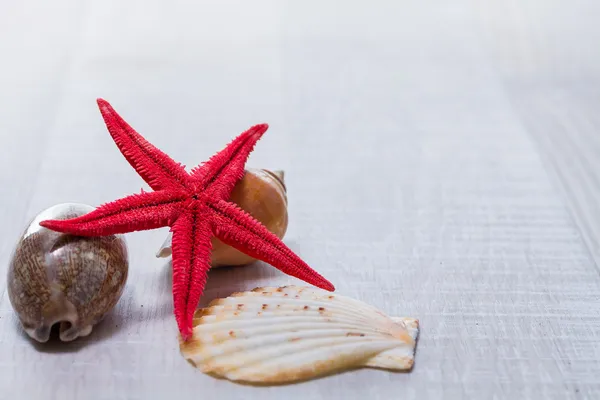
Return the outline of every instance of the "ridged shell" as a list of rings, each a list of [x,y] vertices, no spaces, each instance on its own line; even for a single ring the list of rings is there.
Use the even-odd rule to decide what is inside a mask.
[[[181,353],[190,363],[208,374],[234,381],[256,384],[280,384],[309,379],[359,367],[369,367],[400,371],[410,370],[413,366],[415,345],[418,333],[418,320],[410,318],[391,318],[379,310],[360,301],[312,287],[286,286],[259,288],[249,292],[236,293],[229,297],[215,300],[206,308],[196,311],[193,336],[188,342],[180,342]]]

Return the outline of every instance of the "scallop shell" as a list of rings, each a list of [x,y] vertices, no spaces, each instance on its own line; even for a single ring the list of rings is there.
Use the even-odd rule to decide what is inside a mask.
[[[279,384],[305,380],[360,367],[377,368],[398,371],[407,371],[413,367],[415,346],[418,334],[418,320],[411,318],[392,318],[368,304],[343,296],[312,287],[285,286],[260,288],[247,292],[235,293],[230,297],[214,300],[208,307],[195,312],[193,337],[186,342],[180,340],[180,348],[183,356],[193,365],[208,374],[234,381],[253,384]]]

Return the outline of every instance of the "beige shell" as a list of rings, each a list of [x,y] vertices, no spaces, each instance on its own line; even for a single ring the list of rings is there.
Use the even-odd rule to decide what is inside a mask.
[[[180,340],[180,349],[184,357],[193,365],[208,374],[234,381],[253,384],[279,384],[305,380],[360,367],[366,367],[400,371],[410,370],[413,366],[415,345],[418,334],[418,320],[411,318],[392,318],[375,308],[360,301],[312,287],[285,286],[279,288],[271,287],[255,289],[249,292],[236,293],[229,297],[212,301],[208,307],[197,311],[194,320],[193,337],[186,342]]]
[[[271,171],[263,169],[247,169],[243,178],[236,184],[230,199],[255,218],[280,239],[284,237],[288,224],[287,201],[286,190],[283,171]],[[212,244],[211,266],[214,268],[224,266],[234,266],[248,264],[256,260],[214,238]],[[171,246],[172,234],[170,233],[157,253],[156,257],[169,257],[172,253]]]
[[[38,342],[48,342],[53,325],[59,325],[59,338],[63,341],[70,341],[90,334],[94,326],[115,306],[121,295],[128,276],[128,257],[125,239],[122,235],[87,238],[58,233],[39,226],[39,222],[46,219],[68,219],[85,214],[95,209],[88,205],[72,203],[56,205],[38,214],[31,222],[17,243],[8,271],[7,282],[9,298],[26,333]]]

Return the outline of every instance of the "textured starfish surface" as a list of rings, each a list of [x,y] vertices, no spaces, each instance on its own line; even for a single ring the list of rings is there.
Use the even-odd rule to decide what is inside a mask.
[[[108,102],[98,98],[98,105],[109,132],[121,152],[131,165],[154,191],[131,195],[102,205],[86,215],[66,220],[44,220],[39,225],[59,232],[82,236],[102,236],[171,226],[172,237],[173,290],[174,313],[182,339],[188,340],[191,335],[193,315],[206,284],[211,254],[211,240],[214,235],[223,242],[242,252],[272,265],[285,273],[326,290],[334,291],[334,286],[311,268],[276,236],[250,215],[228,200],[235,185],[244,175],[246,161],[254,146],[268,128],[268,124],[259,124],[242,133],[207,161],[194,168],[188,173],[185,168],[147,141],[119,116]]]

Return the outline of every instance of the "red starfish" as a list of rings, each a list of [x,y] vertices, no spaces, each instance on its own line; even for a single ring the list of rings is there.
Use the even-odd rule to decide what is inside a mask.
[[[170,226],[173,233],[172,248],[174,312],[180,333],[184,340],[188,340],[192,332],[192,319],[207,280],[207,273],[210,267],[211,239],[214,235],[223,242],[255,258],[271,264],[282,271],[326,290],[333,291],[334,286],[311,268],[264,226],[233,203],[228,201],[236,182],[243,177],[246,161],[254,146],[268,128],[267,124],[256,125],[241,134],[206,162],[187,172],[184,167],[148,142],[122,119],[107,101],[98,98],[98,105],[107,127],[117,146],[131,165],[154,191],[131,195],[103,205],[88,214],[68,220],[45,220],[39,225],[60,232],[83,236],[103,236]]]

